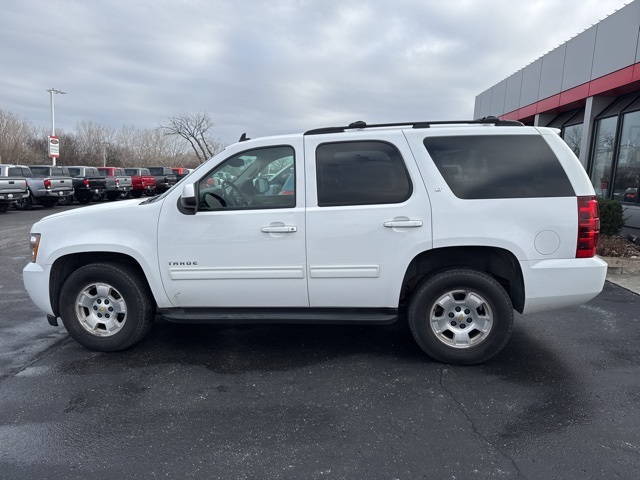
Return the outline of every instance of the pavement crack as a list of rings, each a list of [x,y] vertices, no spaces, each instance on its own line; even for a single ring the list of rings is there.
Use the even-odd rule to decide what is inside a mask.
[[[463,414],[471,426],[473,432],[488,445],[509,461],[517,473],[518,478],[527,479],[521,472],[513,458],[512,458],[481,432],[473,420],[467,412],[463,404],[457,398],[454,393],[445,386],[444,381],[444,376],[448,369],[444,366],[439,369],[439,384],[443,391],[445,391],[457,406],[459,411]]]

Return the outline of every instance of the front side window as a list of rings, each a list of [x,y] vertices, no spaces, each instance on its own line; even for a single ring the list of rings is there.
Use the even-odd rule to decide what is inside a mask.
[[[403,160],[399,151],[393,145],[379,141],[359,141],[322,144],[316,149],[316,163],[318,206],[323,207],[355,205],[365,205],[399,203],[403,202],[411,196],[412,186]]]
[[[449,186],[454,195],[462,199],[532,198],[573,196],[575,193],[563,168],[546,141],[539,135],[484,135],[482,136],[462,136],[428,137],[424,139],[424,144],[438,169]]]
[[[296,206],[295,173],[294,163],[295,159],[294,150],[291,146],[278,146],[261,148],[247,151],[234,156],[224,161],[202,178],[198,184],[199,211],[205,211],[270,208],[291,208]]]
[[[593,163],[591,169],[591,178],[592,184],[597,195],[608,198],[610,193],[612,176],[612,165],[615,142],[615,135],[617,123],[617,117],[611,117],[597,120],[593,159]]]

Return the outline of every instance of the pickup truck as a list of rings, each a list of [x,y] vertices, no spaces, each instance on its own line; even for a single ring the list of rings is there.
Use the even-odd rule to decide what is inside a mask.
[[[105,191],[107,187],[107,180],[100,173],[96,167],[78,166],[68,166],[68,170],[73,179],[73,183],[75,191],[74,197],[76,201],[82,204],[88,204],[96,195],[101,196]]]
[[[20,199],[28,197],[29,194],[26,180],[23,175],[22,167],[0,164],[0,213],[4,213],[8,210],[10,206],[16,203]]]
[[[124,168],[108,167],[98,167],[98,170],[101,176],[105,177],[106,181],[106,188],[105,195],[107,199],[112,201],[118,198],[128,198],[129,194],[132,189],[132,180],[130,176],[125,174]]]
[[[86,348],[104,352],[128,348],[146,336],[158,314],[172,322],[379,324],[405,320],[415,340],[425,353],[438,361],[454,364],[482,363],[500,352],[511,336],[515,311],[525,314],[584,304],[599,294],[604,285],[608,265],[595,255],[601,220],[593,186],[579,160],[553,128],[527,127],[518,122],[490,117],[478,120],[393,123],[369,125],[361,121],[338,127],[325,127],[298,134],[252,139],[228,146],[168,192],[152,198],[88,207],[50,216],[33,225],[30,235],[32,259],[23,270],[24,284],[33,302],[55,326],[60,317],[70,335]],[[543,321],[561,321],[563,315],[537,316]],[[531,352],[520,352],[522,363]]]
[[[163,193],[173,186],[177,182],[177,178],[176,174],[174,174],[172,169],[168,167],[154,166],[148,168],[151,174],[155,177],[156,193],[160,194]]]
[[[187,176],[191,171],[190,169],[182,167],[172,167],[171,169],[172,171],[176,176],[177,181],[179,181],[183,178]]]
[[[30,195],[15,203],[15,208],[22,210],[29,210],[35,204],[39,204],[46,208],[51,208],[57,204],[60,199],[64,200],[74,194],[73,181],[70,176],[65,176],[61,167],[48,165],[30,165],[28,168],[29,172],[25,175]]]
[[[155,194],[156,185],[155,184],[155,177],[151,175],[150,171],[146,168],[125,168],[124,170],[126,175],[130,175],[132,180],[132,185],[131,196],[138,198],[142,196],[143,194],[151,196]]]

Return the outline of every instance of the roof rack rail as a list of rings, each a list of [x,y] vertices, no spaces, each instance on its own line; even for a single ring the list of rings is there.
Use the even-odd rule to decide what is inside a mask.
[[[488,116],[479,119],[471,120],[435,121],[409,122],[374,124],[369,125],[362,121],[353,122],[347,126],[325,127],[310,130],[305,132],[304,135],[314,135],[336,133],[342,133],[347,130],[371,128],[384,127],[410,127],[415,129],[428,128],[432,125],[463,124],[492,124],[496,126],[525,126],[522,122],[511,120],[503,120],[494,116]]]

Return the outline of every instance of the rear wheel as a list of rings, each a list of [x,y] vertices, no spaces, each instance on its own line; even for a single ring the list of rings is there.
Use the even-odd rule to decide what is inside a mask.
[[[96,263],[84,266],[75,271],[66,281],[61,291],[60,300],[60,312],[62,320],[69,334],[79,343],[88,349],[105,352],[122,350],[136,343],[144,337],[151,328],[155,314],[155,307],[145,282],[138,273],[123,265],[112,263]]]
[[[20,199],[14,204],[14,208],[15,208],[19,210],[29,210],[31,209],[33,205],[33,201],[32,200],[31,195],[30,195],[25,198]]]
[[[93,194],[84,195],[80,195],[76,194],[75,197],[76,200],[81,204],[89,204],[93,197]]]
[[[46,199],[42,199],[38,202],[45,208],[51,208],[55,206],[58,202],[58,198],[44,198]]]
[[[131,191],[131,196],[135,198],[140,198],[142,195],[142,191],[140,190],[134,190],[136,191]]]
[[[492,277],[482,272],[469,269],[450,269],[427,279],[419,286],[413,295],[409,306],[408,315],[409,326],[417,343],[429,356],[444,363],[459,364],[474,364],[483,362],[500,352],[507,342],[511,334],[513,322],[513,309],[511,301],[503,287]]]
[[[0,203],[0,213],[4,213],[7,212],[10,205],[10,203]]]

